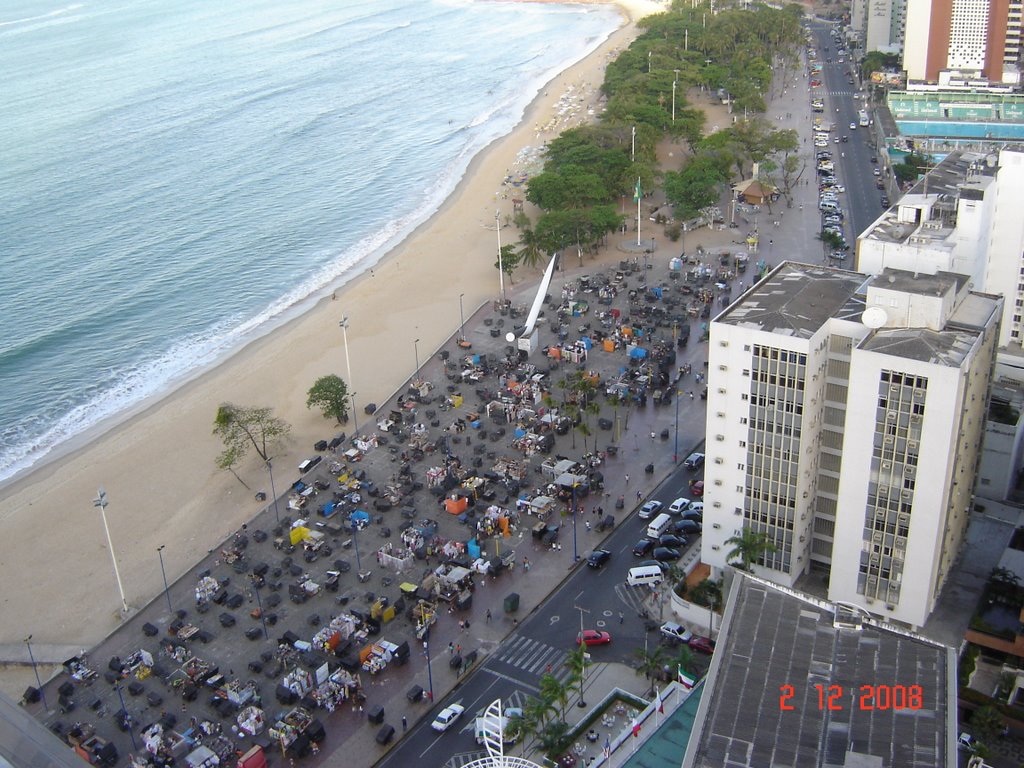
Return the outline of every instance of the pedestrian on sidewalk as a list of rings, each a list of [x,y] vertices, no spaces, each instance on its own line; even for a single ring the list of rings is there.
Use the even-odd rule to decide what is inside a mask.
[[[487,609],[485,616],[485,623],[489,623],[492,617],[491,609]]]
[[[625,483],[627,485],[628,485],[630,477],[628,473],[624,475]]]
[[[643,499],[642,498],[642,492],[639,488],[636,492],[636,496],[637,500]]]
[[[623,612],[620,611],[618,615],[619,617],[619,625],[623,624],[624,620],[624,617]]]
[[[403,716],[401,720],[403,732],[406,732],[407,728],[407,720],[406,716]]]
[[[450,655],[454,654],[455,646],[453,642],[449,642],[448,646],[448,650]]]

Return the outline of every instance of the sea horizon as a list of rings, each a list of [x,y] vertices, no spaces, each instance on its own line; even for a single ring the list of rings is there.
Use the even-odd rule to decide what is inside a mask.
[[[521,121],[526,108],[547,81],[598,46],[620,23],[619,11],[609,7],[442,0],[391,0],[327,9],[310,0],[283,9],[269,4],[208,8],[194,2],[168,10],[150,0],[131,0],[116,9],[79,4],[14,5],[0,14],[0,64],[12,74],[11,107],[0,123],[16,148],[0,176],[0,226],[9,234],[7,255],[0,255],[0,298],[10,310],[0,322],[0,379],[7,382],[0,408],[0,486],[15,481],[60,447],[69,450],[154,402],[298,315],[373,265],[441,207],[478,153]]]

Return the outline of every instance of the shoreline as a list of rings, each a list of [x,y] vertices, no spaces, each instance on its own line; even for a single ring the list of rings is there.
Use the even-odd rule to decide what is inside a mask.
[[[269,405],[293,427],[289,443],[275,459],[282,466],[278,489],[289,483],[288,465],[297,465],[318,438],[341,431],[319,415],[304,408],[306,390],[318,376],[334,371],[347,378],[339,320],[347,314],[357,416],[368,401],[382,401],[402,385],[414,371],[414,356],[425,360],[458,329],[460,292],[469,316],[498,293],[494,280],[494,208],[512,211],[501,184],[522,148],[535,146],[536,124],[551,124],[565,89],[582,83],[596,92],[611,52],[624,49],[635,36],[638,17],[662,9],[651,1],[623,0],[614,3],[624,21],[592,51],[545,83],[512,130],[484,147],[472,159],[457,186],[435,212],[372,266],[345,282],[335,295],[311,296],[312,307],[278,325],[164,395],[94,427],[55,451],[40,464],[0,485],[0,517],[6,525],[6,544],[0,546],[0,569],[7,583],[3,604],[6,620],[0,642],[16,642],[29,631],[41,642],[67,641],[89,647],[116,627],[118,601],[100,522],[90,508],[98,486],[104,485],[111,501],[107,514],[129,601],[138,607],[160,591],[155,549],[164,543],[168,577],[175,579],[196,561],[197,550],[211,548],[264,507],[252,498],[267,482],[258,461],[249,456],[237,469],[250,488],[212,465],[220,446],[212,434],[212,418],[218,404],[226,400],[248,405]],[[546,140],[556,137],[566,126],[557,125],[544,135]],[[46,563],[46,579],[39,579],[38,562]]]

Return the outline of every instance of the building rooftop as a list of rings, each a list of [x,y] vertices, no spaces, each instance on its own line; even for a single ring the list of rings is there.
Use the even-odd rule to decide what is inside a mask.
[[[740,573],[733,585],[722,630],[683,764],[684,768],[771,768],[775,766],[905,768],[939,768],[956,765],[956,712],[950,706],[950,686],[955,685],[955,654],[953,649],[870,619],[859,610],[839,607]],[[912,690],[913,703],[896,710],[892,705]]]
[[[802,338],[810,338],[832,317],[858,318],[864,309],[863,300],[854,297],[863,293],[863,286],[869,278],[861,274],[844,270],[789,262],[783,262],[736,303],[717,317],[715,321],[732,325]]]
[[[993,155],[978,152],[954,151],[933,168],[862,233],[860,239],[874,239],[887,242],[902,243],[912,238],[933,248],[954,248],[952,237],[956,227],[958,198],[981,199],[986,188],[994,182],[997,168]],[[920,209],[927,212],[923,218],[907,214],[907,209]]]
[[[977,332],[959,331],[936,331],[924,328],[882,328],[866,337],[857,348],[893,356],[956,368],[960,366],[974,345],[978,336]]]
[[[968,276],[950,272],[940,271],[933,274],[916,273],[900,269],[895,269],[887,267],[871,281],[871,285],[879,288],[926,296],[943,296],[951,290],[957,291],[968,282]]]

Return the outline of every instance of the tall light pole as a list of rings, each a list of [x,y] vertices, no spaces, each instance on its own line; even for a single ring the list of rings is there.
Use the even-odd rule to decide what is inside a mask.
[[[115,554],[113,548],[112,541],[105,513],[108,502],[105,490],[101,486],[98,490],[98,497],[93,501],[94,507],[98,507],[101,511],[101,515],[106,535],[109,550],[122,604],[122,611],[124,615],[128,614],[129,610]]]
[[[676,388],[675,393],[675,431],[674,442],[673,463],[678,463],[678,458],[679,425],[679,402],[682,391]]]
[[[118,694],[122,711],[129,727],[128,726],[129,736],[130,734],[133,750],[137,750],[137,744],[134,735],[134,724],[131,720],[131,717],[126,707],[121,685],[120,683],[114,686],[114,687]]]
[[[269,634],[260,594],[260,588],[255,582],[253,585],[253,590],[256,596],[263,630],[264,631],[265,639],[269,639]]]
[[[27,647],[31,665],[34,673],[37,684],[37,690],[39,691],[44,710],[48,709],[43,688],[38,671],[36,661],[35,661],[31,646],[32,635],[30,634],[24,641]]]
[[[272,466],[271,460],[268,458],[265,463],[269,474],[272,491],[274,509],[276,522],[279,527],[280,524],[280,518],[278,504],[278,499],[273,479]]]
[[[677,80],[674,80],[672,86],[672,115],[671,119],[674,124],[675,121],[675,116],[676,108],[675,110],[676,99]],[[675,71],[678,72],[678,70]]]
[[[631,162],[635,161],[635,148],[636,130],[635,126],[632,126],[631,133]]]
[[[464,330],[464,324],[463,301],[464,293],[459,295],[460,322],[460,341],[465,339]]]
[[[420,364],[418,354],[418,344],[420,340],[418,337],[414,341],[414,353],[415,357],[416,367],[414,375],[414,380],[418,379],[420,367]]]
[[[157,549],[159,558],[165,593],[167,601],[169,612],[173,613],[172,603],[169,594],[169,589],[162,555],[165,545],[160,545]]]
[[[495,216],[497,239],[497,250],[499,273],[499,288],[502,302],[505,300],[505,293],[503,277],[503,266],[502,249],[500,233],[500,211],[496,210]]]
[[[423,646],[427,661],[428,681],[428,687],[429,691],[428,695],[430,703],[433,703],[434,695],[432,681],[431,659],[429,645],[429,641],[423,640]]]
[[[648,73],[650,74],[652,70],[652,51],[649,50],[648,55]]]
[[[349,318],[345,315],[339,323],[343,332],[345,355],[347,374],[347,385],[349,392],[353,417],[354,431],[358,433],[358,426],[356,417],[355,394],[352,390],[354,386],[350,361],[349,350],[347,335],[347,330],[349,323]]]
[[[571,491],[571,503],[572,507],[571,511],[573,531],[573,562],[575,563],[579,561],[579,557],[577,547],[577,526],[576,493],[577,483],[574,482]]]

